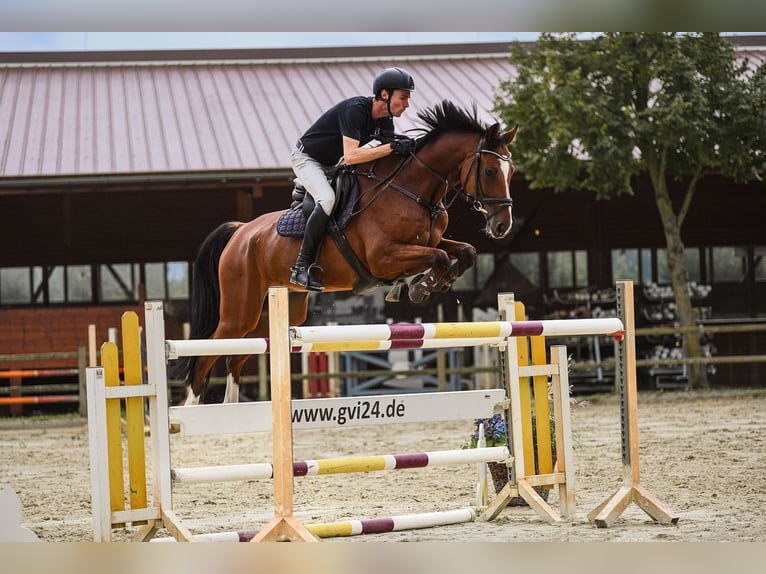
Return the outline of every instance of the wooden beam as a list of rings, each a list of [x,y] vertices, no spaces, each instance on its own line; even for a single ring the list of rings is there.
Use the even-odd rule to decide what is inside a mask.
[[[272,421],[275,517],[253,538],[251,542],[270,541],[304,541],[319,542],[318,538],[293,517],[293,460],[290,355],[288,296],[287,287],[269,288],[268,296],[269,310],[269,331],[271,346],[271,363]]]

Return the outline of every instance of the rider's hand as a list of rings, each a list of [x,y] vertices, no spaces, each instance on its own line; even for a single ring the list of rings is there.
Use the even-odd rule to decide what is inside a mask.
[[[414,139],[408,138],[399,138],[401,139],[396,139],[390,142],[390,146],[394,154],[401,155],[405,156],[410,154],[415,151],[416,143]]]

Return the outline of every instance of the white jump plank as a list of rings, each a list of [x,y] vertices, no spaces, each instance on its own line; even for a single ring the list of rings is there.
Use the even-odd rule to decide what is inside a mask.
[[[293,429],[333,428],[451,420],[466,420],[491,417],[496,405],[505,399],[505,391],[501,389],[484,390],[384,395],[314,399],[298,399],[292,401]],[[238,433],[267,432],[271,430],[271,402],[259,402],[170,407],[170,425],[180,425],[181,435],[192,436]]]

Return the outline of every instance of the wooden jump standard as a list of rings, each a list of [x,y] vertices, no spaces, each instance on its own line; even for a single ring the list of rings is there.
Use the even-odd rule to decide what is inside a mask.
[[[639,454],[637,423],[637,394],[633,281],[619,281],[617,285],[616,296],[618,316],[622,318],[625,328],[625,337],[617,344],[616,363],[616,376],[620,389],[623,484],[618,490],[588,514],[588,519],[601,528],[610,526],[633,501],[652,518],[662,524],[676,524],[680,518],[671,509],[640,485]]]

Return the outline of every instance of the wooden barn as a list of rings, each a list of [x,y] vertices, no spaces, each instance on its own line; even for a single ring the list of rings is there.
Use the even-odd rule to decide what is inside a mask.
[[[324,110],[345,96],[371,93],[370,81],[381,67],[405,67],[417,81],[410,110],[396,122],[399,133],[412,129],[417,112],[446,98],[468,108],[475,102],[483,118],[490,121],[496,87],[514,73],[506,44],[472,44],[252,50],[0,53],[0,294],[0,356],[15,355],[15,360],[0,363],[0,370],[77,367],[76,358],[26,359],[24,354],[72,352],[87,342],[88,325],[95,324],[100,342],[128,308],[142,313],[143,300],[165,300],[169,335],[178,338],[189,315],[189,271],[203,237],[224,221],[245,220],[289,206],[293,175],[288,160],[296,138]],[[436,320],[438,309],[448,321],[457,319],[458,310],[493,307],[497,291],[514,291],[533,318],[609,313],[610,289],[617,278],[633,278],[638,286],[639,312],[645,323],[671,324],[662,231],[651,193],[600,202],[587,193],[530,190],[521,173],[512,182],[515,225],[509,238],[493,242],[481,235],[482,219],[458,201],[451,209],[449,236],[475,244],[481,253],[477,267],[446,294],[433,296],[422,306],[384,304],[383,292],[362,298],[343,294],[313,295],[310,321],[371,322],[387,318]],[[761,219],[766,210],[766,184],[738,185],[712,174],[703,181],[684,229],[690,273],[699,291],[700,320],[709,323],[756,323],[766,318],[766,242]],[[764,333],[717,335],[712,345],[719,354],[752,355],[764,353]],[[719,365],[715,384],[757,385],[765,370],[753,365]],[[761,61],[766,57],[766,36],[736,37],[741,56]],[[0,387],[37,381],[23,376],[0,378]]]

